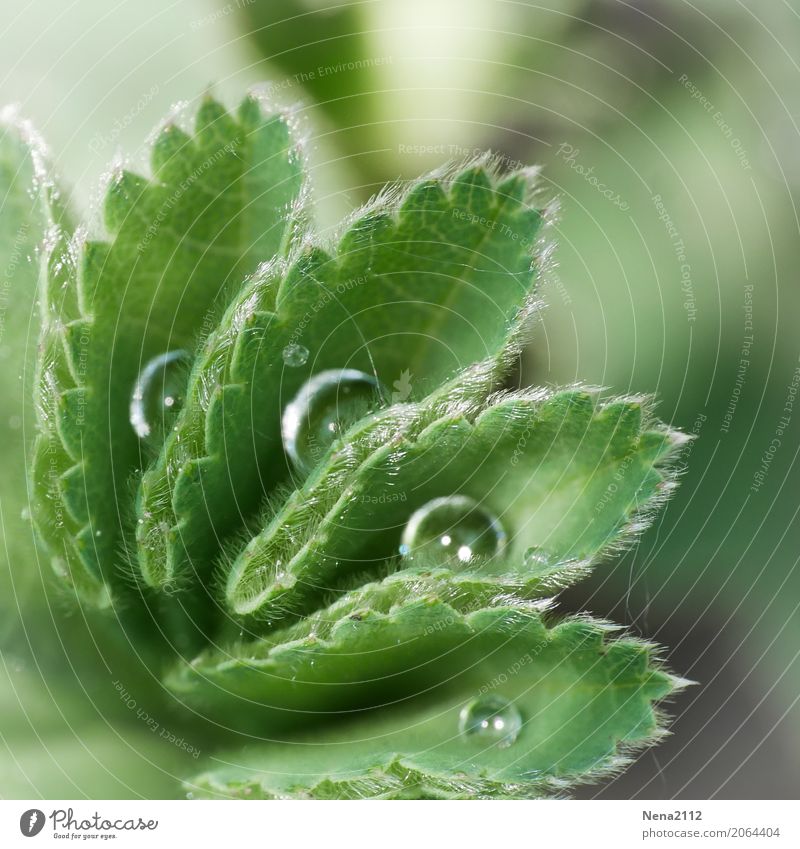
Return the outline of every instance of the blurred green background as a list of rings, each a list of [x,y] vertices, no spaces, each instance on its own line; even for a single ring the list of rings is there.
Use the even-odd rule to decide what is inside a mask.
[[[696,435],[676,497],[634,549],[562,598],[562,609],[589,609],[662,644],[673,670],[699,682],[671,706],[673,736],[612,782],[580,790],[582,797],[797,798],[800,787],[800,611],[798,450],[800,442],[798,287],[800,170],[800,10],[795,0],[540,0],[375,0],[342,4],[318,0],[196,0],[119,2],[34,0],[3,12],[0,40],[0,103],[15,102],[48,141],[55,166],[82,208],[91,208],[99,179],[120,152],[142,169],[148,133],[174,104],[198,98],[210,86],[233,102],[247,85],[263,82],[278,104],[298,104],[308,140],[321,227],[328,228],[384,184],[490,147],[512,164],[541,164],[543,192],[560,200],[553,268],[543,292],[547,305],[520,368],[523,383],[586,383],[608,386],[617,394],[656,393],[660,417]],[[5,270],[2,335],[2,556],[10,566],[0,578],[0,796],[170,796],[193,763],[191,753],[148,724],[148,699],[158,701],[158,690],[123,638],[92,628],[53,591],[24,521],[24,448],[32,423],[26,395],[36,330],[33,316],[37,230],[18,223],[31,209],[25,195],[0,203],[0,260]],[[122,657],[136,707],[116,687],[113,670]],[[186,744],[204,751],[211,746],[203,729],[183,728]],[[0,168],[13,161],[5,141]]]

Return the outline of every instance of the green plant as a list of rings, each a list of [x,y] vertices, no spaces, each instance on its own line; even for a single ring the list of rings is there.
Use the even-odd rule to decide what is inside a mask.
[[[271,114],[255,92],[232,115],[209,96],[200,104],[191,133],[170,119],[154,137],[150,180],[116,168],[106,188],[101,235],[71,224],[50,177],[39,173],[39,195],[48,222],[35,398],[39,430],[31,462],[33,519],[56,573],[83,607],[119,621],[178,702],[221,726],[226,765],[186,780],[192,794],[251,797],[519,797],[551,795],[619,768],[629,750],[655,740],[662,726],[655,704],[683,685],[660,666],[655,648],[585,616],[554,619],[548,600],[638,533],[673,484],[672,461],[685,438],[653,421],[645,398],[602,400],[588,389],[502,390],[538,306],[537,285],[549,266],[548,207],[540,198],[534,169],[504,175],[488,155],[385,193],[354,214],[331,245],[313,235],[302,148],[291,114]]]

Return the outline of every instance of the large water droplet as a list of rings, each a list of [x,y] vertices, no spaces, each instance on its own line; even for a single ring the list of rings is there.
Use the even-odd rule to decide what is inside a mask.
[[[517,738],[522,727],[522,716],[513,703],[498,695],[484,695],[475,699],[462,709],[459,720],[459,730],[461,734],[470,739],[486,745],[496,745],[500,748],[505,748],[513,744]]]
[[[384,396],[383,388],[373,376],[353,369],[323,371],[310,379],[303,385],[292,402],[287,405],[282,418],[282,434],[285,451],[298,471],[306,474],[310,472],[336,438],[359,419],[378,408]]]
[[[149,361],[141,371],[133,389],[129,411],[130,422],[137,435],[141,438],[161,438],[173,424],[183,404],[189,360],[189,354],[183,350],[174,350],[158,356]]]
[[[435,562],[456,565],[493,557],[501,552],[506,542],[506,535],[498,519],[473,499],[465,496],[452,496],[434,499],[413,513],[404,530],[399,553],[408,558],[426,557]]]
[[[303,365],[307,362],[309,355],[309,350],[305,347],[298,344],[292,343],[283,348],[282,357],[285,364],[290,367],[299,367]]]

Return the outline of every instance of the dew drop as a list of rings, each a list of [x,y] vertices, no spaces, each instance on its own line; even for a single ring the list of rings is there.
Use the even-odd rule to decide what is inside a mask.
[[[130,422],[135,432],[141,439],[152,438],[161,438],[171,427],[181,408],[184,398],[189,354],[183,350],[174,350],[158,356],[149,361],[141,371],[133,389],[129,411]]]
[[[462,709],[459,719],[459,731],[465,737],[487,745],[495,744],[500,748],[511,746],[517,738],[522,727],[522,718],[519,711],[512,702],[497,695],[484,695],[475,699]]]
[[[556,558],[548,551],[538,546],[534,546],[526,550],[523,556],[523,563],[526,568],[535,572],[548,569],[556,563]]]
[[[453,564],[468,564],[476,560],[494,557],[502,551],[506,542],[506,534],[497,518],[473,499],[465,496],[451,496],[434,499],[413,513],[404,530],[399,550],[402,556],[411,559],[420,556],[429,557],[435,562]]]
[[[283,348],[282,357],[285,364],[290,367],[299,367],[303,365],[307,362],[309,355],[309,350],[305,347],[298,344],[292,343]]]
[[[307,381],[286,408],[282,420],[282,432],[284,448],[296,469],[302,473],[308,474],[338,436],[359,419],[378,408],[385,394],[379,382],[369,374],[351,369],[323,371]]]

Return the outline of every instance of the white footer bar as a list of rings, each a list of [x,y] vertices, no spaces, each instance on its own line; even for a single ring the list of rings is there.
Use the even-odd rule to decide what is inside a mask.
[[[336,849],[401,849],[493,849],[511,844],[532,849],[586,846],[592,849],[623,849],[635,846],[668,847],[758,847],[800,846],[800,804],[788,801],[713,801],[667,802],[660,801],[404,802],[104,801],[0,801],[0,847],[78,844],[155,847],[193,846],[232,849],[248,846]]]

